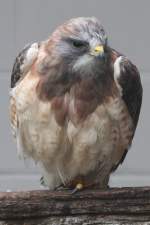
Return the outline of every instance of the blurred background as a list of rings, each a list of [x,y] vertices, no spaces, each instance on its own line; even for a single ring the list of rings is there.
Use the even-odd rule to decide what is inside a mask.
[[[149,118],[150,112],[150,59],[149,55],[150,47],[150,29],[149,25],[150,19],[150,1],[146,0],[127,0],[123,1],[117,0],[110,1],[110,0],[48,0],[0,0],[0,89],[0,142],[0,191],[5,190],[9,191],[12,190],[37,189],[41,188],[39,180],[40,176],[36,167],[32,162],[25,162],[18,159],[16,153],[16,146],[10,131],[8,111],[9,105],[9,91],[11,70],[13,65],[16,54],[28,43],[44,40],[49,36],[56,26],[62,23],[69,18],[81,16],[95,16],[100,19],[106,30],[109,38],[109,42],[112,47],[123,53],[137,65],[140,71],[142,82],[144,89],[144,97],[140,119],[132,147],[129,151],[123,165],[112,175],[110,182],[110,186],[142,186],[150,185],[150,151],[149,147],[150,133],[150,122]]]

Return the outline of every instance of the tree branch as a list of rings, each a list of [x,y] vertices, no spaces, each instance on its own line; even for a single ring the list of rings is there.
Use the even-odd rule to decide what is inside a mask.
[[[87,222],[84,224],[105,224],[104,221],[105,220],[110,222],[113,218],[113,221],[120,221],[129,222],[133,222],[130,224],[139,224],[136,222],[143,222],[150,221],[150,187],[143,187],[139,188],[117,188],[109,189],[104,191],[96,190],[88,190],[82,191],[76,194],[72,195],[70,191],[58,191],[52,192],[44,190],[38,191],[16,192],[7,193],[3,192],[0,193],[0,225],[3,225],[2,221],[7,221],[13,220],[15,225],[20,224],[24,224],[20,222],[18,224],[15,220],[19,221],[23,221],[27,220],[29,225],[34,223],[30,223],[37,220],[41,223],[36,222],[35,224],[42,224],[41,220],[42,221],[46,220],[50,220],[57,221],[56,225],[67,224],[83,224],[83,222]],[[76,220],[80,221],[77,223],[71,223],[61,222],[67,220]],[[52,223],[46,223],[49,224],[54,224]]]

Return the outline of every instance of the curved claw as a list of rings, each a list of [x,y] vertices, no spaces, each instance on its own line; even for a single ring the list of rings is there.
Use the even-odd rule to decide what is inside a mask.
[[[47,186],[44,179],[44,177],[43,175],[40,179],[40,184],[45,187]]]

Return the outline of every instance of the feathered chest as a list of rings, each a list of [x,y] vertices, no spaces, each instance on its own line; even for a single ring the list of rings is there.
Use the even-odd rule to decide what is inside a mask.
[[[39,100],[51,103],[51,109],[55,116],[56,121],[59,125],[63,125],[67,119],[72,120],[75,124],[85,120],[89,114],[93,113],[99,105],[103,104],[106,101],[108,101],[109,97],[115,96],[118,92],[114,84],[113,80],[104,78],[103,81],[100,79],[88,78],[82,79],[78,77],[70,82],[63,83],[60,79],[53,83],[51,80],[51,84],[47,88],[48,82],[41,80],[38,84],[36,89]],[[51,87],[52,84],[52,89]]]
[[[27,155],[32,156],[35,160],[39,160],[43,157],[45,162],[49,158],[49,154],[54,158],[56,155],[60,157],[61,153],[57,154],[61,146],[63,154],[71,148],[73,141],[79,147],[83,141],[85,146],[81,148],[85,150],[87,146],[98,151],[99,148],[104,149],[107,142],[113,147],[113,141],[119,146],[125,146],[121,150],[126,148],[130,142],[132,134],[132,122],[125,105],[120,96],[111,96],[104,93],[100,94],[97,93],[97,88],[90,83],[83,84],[78,86],[73,86],[71,90],[62,96],[57,96],[48,101],[43,101],[39,99],[36,90],[38,79],[32,79],[27,75],[24,79],[12,92],[12,98],[14,98],[16,103],[16,111],[18,119],[18,128],[19,140],[21,140],[21,144],[25,150]],[[103,95],[108,97],[104,99]]]

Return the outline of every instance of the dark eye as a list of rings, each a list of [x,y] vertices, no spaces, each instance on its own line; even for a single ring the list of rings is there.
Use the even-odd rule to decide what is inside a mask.
[[[73,39],[72,44],[75,48],[82,48],[87,46],[87,43],[84,42],[79,40],[74,40]]]

